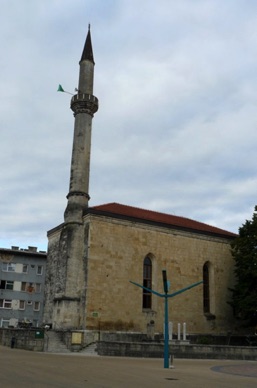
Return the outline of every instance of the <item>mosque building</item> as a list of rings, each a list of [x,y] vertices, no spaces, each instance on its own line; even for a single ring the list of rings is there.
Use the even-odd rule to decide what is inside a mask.
[[[230,250],[230,244],[236,235],[232,233],[191,219],[138,208],[115,202],[89,207],[89,184],[92,119],[98,108],[98,99],[93,95],[94,73],[94,60],[90,30],[89,28],[80,63],[79,80],[77,92],[71,99],[71,108],[74,114],[74,134],[70,175],[70,183],[63,223],[48,231],[48,248],[45,291],[44,321],[52,324],[54,329],[87,330],[104,330],[146,332],[150,327],[156,332],[163,333],[164,301],[148,290],[163,292],[162,270],[166,270],[170,286],[169,293],[178,290],[200,281],[203,283],[171,299],[169,303],[169,317],[174,324],[186,322],[188,333],[227,333],[233,325],[233,312],[228,302],[231,296],[229,289],[234,285],[234,262]],[[136,283],[146,288],[137,287],[129,281]]]

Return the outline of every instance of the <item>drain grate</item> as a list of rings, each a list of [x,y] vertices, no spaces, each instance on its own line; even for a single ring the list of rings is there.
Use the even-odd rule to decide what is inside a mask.
[[[164,378],[167,380],[177,380],[179,379],[173,378]]]

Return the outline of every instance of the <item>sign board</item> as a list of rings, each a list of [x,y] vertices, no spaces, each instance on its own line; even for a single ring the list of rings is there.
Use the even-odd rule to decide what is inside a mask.
[[[36,330],[35,333],[35,338],[38,339],[43,339],[44,337],[44,330]]]
[[[84,333],[80,332],[72,332],[72,336],[71,341],[72,344],[81,344],[82,342],[82,334]]]

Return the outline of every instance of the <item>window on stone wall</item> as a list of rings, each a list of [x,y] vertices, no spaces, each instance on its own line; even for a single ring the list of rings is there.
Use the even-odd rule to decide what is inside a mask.
[[[210,312],[210,277],[209,264],[210,263],[206,262],[203,267],[203,309],[205,314],[211,313]]]
[[[149,289],[153,288],[152,287],[152,263],[151,259],[147,256],[144,260],[143,267],[143,286],[148,288]],[[151,309],[152,307],[152,293],[148,291],[143,289],[143,301],[142,306],[143,304],[143,309]]]
[[[36,301],[34,303],[34,311],[39,311],[40,309],[40,302]]]

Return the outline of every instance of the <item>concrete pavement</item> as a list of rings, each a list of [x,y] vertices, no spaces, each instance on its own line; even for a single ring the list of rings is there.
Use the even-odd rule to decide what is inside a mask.
[[[4,347],[0,347],[0,363],[1,367],[0,386],[4,388],[21,388],[26,387],[41,388],[45,387],[64,388],[139,388],[143,387],[152,388],[172,387],[179,388],[249,388],[257,386],[257,361],[201,360],[186,360],[178,359],[174,360],[174,369],[163,369],[163,359],[145,359],[106,357],[93,357],[77,354],[60,354],[38,353]]]

